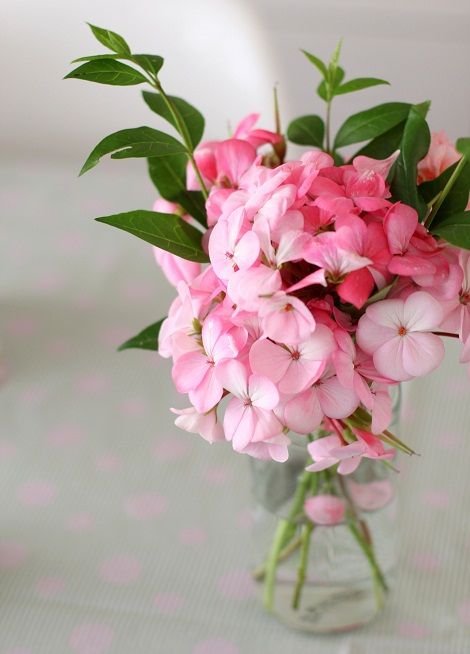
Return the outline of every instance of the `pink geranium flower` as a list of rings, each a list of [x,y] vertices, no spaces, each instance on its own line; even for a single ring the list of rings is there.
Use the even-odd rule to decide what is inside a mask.
[[[260,304],[259,311],[264,335],[276,341],[296,344],[308,339],[315,329],[315,321],[311,313],[304,303],[298,298],[292,295],[289,295],[282,291],[281,290],[269,297],[265,298]]]
[[[427,374],[436,368],[441,362],[444,355],[444,347],[440,338],[430,332],[438,328],[443,318],[442,306],[428,293],[419,291],[410,295],[405,299],[389,299],[378,302],[368,307],[364,316],[359,320],[357,332],[357,342],[364,351],[373,355],[373,361],[379,373],[393,380],[403,381]]]
[[[457,151],[454,145],[448,137],[444,130],[431,133],[431,142],[427,155],[418,163],[418,185],[423,182],[432,180],[438,177],[442,172],[461,158],[461,154]]]
[[[220,279],[228,280],[236,270],[246,269],[252,266],[258,258],[260,247],[258,236],[252,230],[244,230],[244,224],[245,216],[243,207],[239,207],[229,218],[219,220],[213,229],[209,241],[209,253],[214,270]]]
[[[275,385],[268,378],[255,374],[249,374],[248,370],[240,361],[230,360],[220,367],[217,373],[218,380],[221,386],[233,395],[226,409],[224,419],[224,428],[226,440],[232,441],[233,448],[237,451],[243,452],[249,444],[270,440],[282,433],[282,426],[273,411],[279,400],[279,395]]]
[[[321,376],[325,368],[327,360],[336,347],[332,332],[324,325],[317,325],[314,332],[307,340],[296,345],[286,345],[278,344],[266,338],[256,341],[251,348],[249,357],[252,370],[256,373],[266,376],[277,385],[280,392],[286,394],[294,394],[304,390]]]
[[[205,413],[214,407],[221,399],[223,392],[223,388],[216,374],[217,366],[225,360],[236,357],[245,344],[247,337],[246,329],[239,327],[233,327],[217,316],[209,316],[204,322],[201,335],[202,343],[202,348],[182,355],[175,361],[172,371],[173,380],[178,391],[182,393],[189,393],[189,399],[199,413]]]
[[[185,409],[169,409],[178,416],[175,420],[175,425],[180,428],[191,433],[197,433],[203,437],[209,443],[224,441],[224,435],[222,425],[218,422],[216,410],[214,409],[203,414],[197,412],[193,406]]]
[[[304,509],[305,513],[310,520],[318,525],[331,526],[344,523],[346,507],[344,500],[333,495],[325,494],[309,497],[304,504]]]
[[[355,410],[359,404],[359,399],[354,390],[343,386],[332,369],[327,368],[320,379],[315,382],[311,387],[296,395],[285,404],[284,412],[285,424],[295,432],[307,434],[315,430],[320,424],[324,416],[338,419],[350,416]]]

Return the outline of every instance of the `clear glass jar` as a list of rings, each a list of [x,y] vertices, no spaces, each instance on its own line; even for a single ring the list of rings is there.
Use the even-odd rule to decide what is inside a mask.
[[[305,437],[296,437],[291,447],[288,461],[281,463],[253,459],[251,463],[254,512],[253,544],[256,549],[254,577],[258,582],[265,606],[280,620],[293,628],[314,633],[327,633],[347,631],[368,623],[382,610],[386,596],[393,584],[395,563],[395,527],[396,501],[394,485],[395,472],[382,461],[364,459],[354,474],[342,476],[331,470],[321,473],[304,473],[309,461]],[[308,520],[302,510],[305,498],[310,494],[309,486],[316,476],[315,496],[334,498],[334,502],[345,505],[345,518],[333,525],[314,523]],[[400,394],[398,386],[394,399],[394,430],[399,410]]]

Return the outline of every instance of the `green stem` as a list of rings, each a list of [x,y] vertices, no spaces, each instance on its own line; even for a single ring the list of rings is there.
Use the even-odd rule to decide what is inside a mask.
[[[300,547],[301,543],[301,537],[297,537],[290,541],[280,552],[278,558],[278,563],[287,559]],[[261,581],[265,578],[267,566],[267,561],[253,570],[252,575],[253,579],[257,581]]]
[[[326,152],[331,155],[331,138],[330,134],[331,126],[331,104],[332,102],[330,98],[327,102],[326,117],[325,123],[326,145]]]
[[[181,117],[180,113],[164,90],[158,79],[155,79],[155,81],[152,85],[160,94],[172,116],[178,130],[182,137],[187,150],[187,154],[197,178],[203,195],[206,200],[208,197],[208,191],[194,157],[193,151],[193,147],[189,133],[184,122]]]
[[[429,228],[431,225],[434,218],[442,204],[445,199],[455,183],[463,168],[467,161],[467,157],[463,155],[451,176],[441,192],[438,196],[436,201],[433,205],[430,213],[424,222],[424,226]]]
[[[280,555],[290,532],[295,525],[299,514],[302,510],[312,473],[304,471],[299,480],[288,517],[280,520],[278,524],[266,564],[265,581],[263,599],[265,607],[268,611],[272,611],[274,600],[274,592],[277,568]]]
[[[380,611],[383,607],[384,593],[388,592],[388,586],[384,576],[376,559],[369,531],[365,522],[360,519],[359,515],[342,476],[338,475],[339,483],[348,506],[348,510],[349,516],[347,522],[349,528],[356,541],[363,552],[368,562],[371,569],[374,591],[377,607]]]
[[[299,566],[297,572],[297,580],[292,600],[292,607],[295,611],[299,608],[302,591],[306,580],[308,563],[308,559],[311,537],[314,526],[312,522],[308,521],[303,527]]]

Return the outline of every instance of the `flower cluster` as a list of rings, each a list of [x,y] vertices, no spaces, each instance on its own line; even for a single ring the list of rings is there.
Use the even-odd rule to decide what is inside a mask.
[[[441,337],[445,331],[460,337],[464,344],[462,361],[470,360],[470,253],[436,239],[419,220],[415,208],[392,200],[386,177],[399,152],[382,161],[359,155],[346,165],[335,166],[332,156],[316,149],[305,153],[300,160],[273,165],[273,155],[283,142],[278,134],[253,128],[257,115],[246,117],[229,140],[200,144],[194,155],[204,183],[211,189],[206,204],[209,228],[202,239],[211,263],[205,267],[158,250],[155,255],[178,292],[160,332],[159,354],[173,359],[172,377],[178,391],[189,395],[190,408],[175,411],[177,425],[210,441],[230,440],[235,451],[282,462],[288,458],[289,431],[307,435],[321,426],[331,434],[309,445],[315,472],[339,463],[338,472],[346,474],[356,469],[362,458],[392,458],[395,450],[384,447],[384,432],[389,445],[393,436],[387,430],[392,418],[390,387],[438,368],[445,353]],[[431,168],[454,162],[459,156],[438,138],[419,170],[423,180],[432,177]],[[188,168],[188,186],[197,190],[199,182]],[[173,207],[161,199],[154,208],[168,212]]]

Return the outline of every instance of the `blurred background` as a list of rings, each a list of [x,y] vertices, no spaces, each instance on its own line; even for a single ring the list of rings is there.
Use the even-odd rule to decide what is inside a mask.
[[[376,623],[353,635],[318,642],[290,633],[261,613],[247,569],[250,520],[247,460],[174,429],[168,406],[184,406],[171,386],[168,363],[142,351],[115,353],[116,345],[165,314],[173,293],[155,266],[150,248],[136,239],[93,222],[96,216],[150,206],[156,197],[142,160],[106,161],[80,179],[76,176],[86,156],[102,137],[118,129],[159,123],[141,101],[139,87],[112,87],[62,79],[74,57],[101,52],[84,21],[120,32],[136,51],[158,53],[167,59],[161,77],[166,89],[191,101],[206,117],[206,138],[222,138],[247,112],[260,111],[262,127],[273,128],[272,87],[278,85],[283,126],[300,114],[324,112],[316,93],[317,72],[298,51],[301,47],[327,59],[340,37],[344,37],[342,60],[348,76],[378,76],[393,84],[338,98],[333,108],[334,127],[355,111],[389,100],[432,101],[429,119],[432,129],[445,128],[451,138],[470,134],[470,86],[468,82],[470,7],[467,1],[299,0],[229,0],[113,1],[1,0],[0,5],[1,54],[0,207],[0,327],[2,383],[0,397],[0,654],[149,654],[248,654],[313,651],[364,654],[375,652],[461,653],[470,651],[470,525],[463,507],[468,506],[468,380],[457,364],[458,348],[450,347],[444,368],[426,380],[417,382],[405,394],[403,436],[422,453],[421,459],[403,463],[400,481],[402,501],[399,585],[388,610]]]

